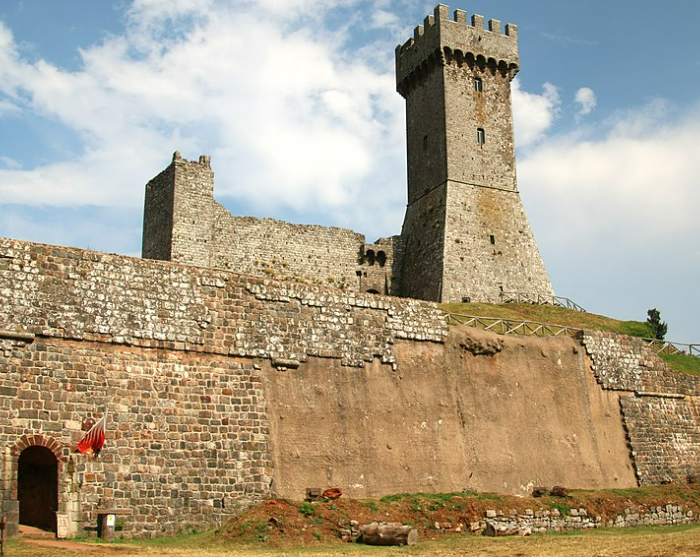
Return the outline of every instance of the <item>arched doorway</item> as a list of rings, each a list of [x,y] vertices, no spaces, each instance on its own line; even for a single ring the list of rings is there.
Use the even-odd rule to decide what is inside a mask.
[[[18,461],[18,484],[19,524],[33,526],[48,530],[55,531],[56,525],[56,512],[58,508],[58,460],[52,451],[44,446],[35,445],[26,448],[20,453]]]

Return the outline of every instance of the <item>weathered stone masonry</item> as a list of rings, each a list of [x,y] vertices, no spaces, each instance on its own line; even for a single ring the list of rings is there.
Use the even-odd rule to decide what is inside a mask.
[[[294,224],[276,220],[231,215],[226,209],[214,200],[214,178],[209,157],[203,156],[197,161],[187,161],[176,152],[170,165],[146,185],[142,257],[274,278],[279,278],[340,288],[352,292],[371,292],[381,294],[397,294],[396,288],[392,284],[395,268],[394,254],[400,255],[400,241],[399,237],[378,239],[374,244],[367,243],[364,236],[347,229]]]
[[[465,300],[499,302],[502,291],[554,294],[523,208],[516,181],[510,82],[519,70],[517,27],[509,24],[502,34],[500,22],[492,19],[485,30],[483,17],[475,15],[468,25],[465,12],[457,9],[452,20],[447,7],[441,4],[416,30],[414,37],[396,49],[396,88],[406,101],[408,180],[408,203],[401,234],[369,244],[361,234],[345,229],[293,224],[270,219],[234,216],[214,200],[210,157],[202,155],[198,161],[186,161],[177,151],[170,166],[146,185],[142,257],[337,287],[350,292],[366,292],[448,302]]]
[[[483,16],[474,15],[469,25],[466,12],[457,9],[451,19],[448,6],[439,5],[414,32],[414,37],[396,49],[396,89],[406,100],[408,167],[408,203],[401,236],[405,248],[399,275],[402,295],[449,302],[470,301],[498,302],[502,291],[533,292],[551,296],[553,291],[522,205],[516,181],[510,82],[519,70],[517,25],[508,24],[502,33],[500,21],[490,20],[485,30]]]
[[[0,411],[4,469],[1,487],[3,504],[13,527],[17,525],[17,444],[28,438],[30,445],[47,442],[60,449],[59,513],[68,515],[74,533],[94,525],[97,509],[112,506],[130,508],[134,514],[127,520],[130,535],[174,532],[184,526],[203,527],[270,493],[272,474],[266,401],[261,383],[262,365],[297,366],[311,356],[336,359],[346,365],[361,366],[377,357],[389,365],[393,362],[392,345],[396,338],[442,340],[445,325],[435,307],[413,300],[395,301],[211,271],[2,239],[0,243]],[[80,425],[84,417],[100,415],[107,410],[109,447],[97,461],[70,452],[82,435]]]
[[[16,527],[19,509],[17,503],[17,458],[25,445],[43,444],[43,440],[60,447],[59,491],[58,512],[67,516],[73,534],[87,534],[97,523],[96,510],[116,507],[133,511],[126,521],[127,535],[149,535],[214,524],[241,506],[257,501],[268,492],[272,472],[268,444],[269,433],[260,373],[252,364],[208,356],[191,357],[182,352],[130,348],[98,343],[39,337],[0,354],[0,381],[2,391],[17,390],[0,398],[3,444],[12,450],[4,452],[3,504],[11,525]],[[80,421],[89,416],[98,417],[108,411],[108,446],[96,461],[73,451],[83,433]]]
[[[501,289],[551,293],[551,286],[526,219],[516,186],[509,84],[518,69],[517,28],[473,17],[471,26],[461,9],[452,18],[442,4],[397,52],[397,89],[407,99],[409,201],[402,235],[369,243],[352,231],[232,216],[214,200],[210,158],[187,162],[176,152],[171,165],[146,186],[143,256],[156,262],[0,238],[0,502],[14,534],[21,511],[18,490],[21,455],[40,452],[58,465],[56,510],[72,533],[90,533],[100,509],[118,507],[132,512],[124,519],[126,536],[151,535],[215,525],[244,507],[273,494],[298,498],[306,487],[331,483],[358,497],[412,491],[453,491],[466,488],[526,493],[533,486],[565,482],[570,487],[617,487],[687,480],[700,474],[700,387],[698,378],[674,373],[638,340],[587,332],[582,339],[507,339],[465,328],[449,330],[434,303],[369,295],[365,292],[450,301],[466,298],[497,301]],[[86,420],[108,413],[107,445],[97,460],[74,453]],[[558,517],[516,518],[535,527],[560,527]],[[672,508],[662,517],[667,523],[693,519]]]
[[[372,296],[205,269],[2,239],[0,243],[0,442],[3,446],[0,497],[13,532],[18,520],[17,481],[18,457],[26,447],[44,446],[59,458],[58,509],[75,533],[89,532],[101,507],[129,508],[132,514],[124,519],[126,535],[152,535],[217,524],[243,507],[272,494],[300,497],[305,486],[331,482],[361,496],[413,490],[452,490],[469,487],[521,492],[543,480],[592,487],[630,485],[625,469],[633,462],[640,483],[654,483],[698,473],[697,380],[671,372],[631,340],[586,332],[583,340],[589,356],[582,355],[575,340],[500,339],[493,334],[482,340],[473,333],[449,331],[435,305],[414,300]],[[108,411],[107,447],[95,461],[74,452],[84,417],[97,417]],[[552,458],[542,460],[556,446],[556,459],[570,462],[570,470],[551,466]],[[625,448],[621,417],[614,412],[621,405],[632,453]],[[592,364],[603,389],[587,386]],[[514,429],[510,420],[524,412],[529,417]],[[571,408],[581,415],[572,421]]]
[[[700,472],[700,380],[697,376],[675,372],[649,348],[644,340],[603,333],[585,332],[583,341],[593,363],[592,368],[598,381],[604,388],[625,393],[620,399],[623,417],[639,482],[644,486],[669,482],[682,483],[695,480]]]

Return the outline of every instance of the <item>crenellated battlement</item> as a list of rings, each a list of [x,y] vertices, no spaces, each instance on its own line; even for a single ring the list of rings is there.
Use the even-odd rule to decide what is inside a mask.
[[[516,75],[519,68],[518,37],[517,26],[509,23],[503,28],[500,20],[490,19],[487,26],[483,15],[473,14],[469,24],[467,11],[456,9],[451,18],[448,5],[439,4],[435,9],[433,14],[426,17],[423,24],[416,27],[412,38],[396,48],[396,67],[397,89],[404,96],[412,83],[435,68],[450,62],[466,63],[471,66],[478,65],[484,69],[488,68],[494,73],[499,72],[511,79]]]
[[[211,167],[211,156],[207,155],[200,155],[199,160],[197,161],[184,159],[179,151],[175,151],[173,154],[172,162],[177,163],[186,164],[198,164],[205,167]]]

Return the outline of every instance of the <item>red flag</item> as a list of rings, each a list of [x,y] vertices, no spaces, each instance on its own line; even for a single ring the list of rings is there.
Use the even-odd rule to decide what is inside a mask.
[[[86,433],[77,446],[77,450],[82,453],[94,456],[97,456],[101,450],[105,442],[106,413],[100,420],[96,422],[92,428]]]

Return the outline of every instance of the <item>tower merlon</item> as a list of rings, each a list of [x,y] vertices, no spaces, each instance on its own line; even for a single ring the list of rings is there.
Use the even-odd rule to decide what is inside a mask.
[[[452,19],[447,5],[439,4],[435,9],[433,15],[426,16],[423,26],[416,27],[413,38],[396,48],[396,70],[397,88],[401,94],[407,87],[407,81],[414,72],[428,69],[436,62],[443,63],[446,48],[460,59],[477,59],[481,57],[492,67],[506,68],[512,78],[519,70],[519,59],[517,26],[509,23],[505,25],[505,34],[500,20],[490,19],[486,29],[484,16],[473,14],[470,25],[467,20],[467,13],[463,10],[455,10]]]
[[[172,161],[173,163],[182,164],[198,164],[202,166],[209,167],[211,166],[211,156],[207,155],[200,155],[198,161],[190,161],[182,157],[181,151],[175,151],[173,154]]]

